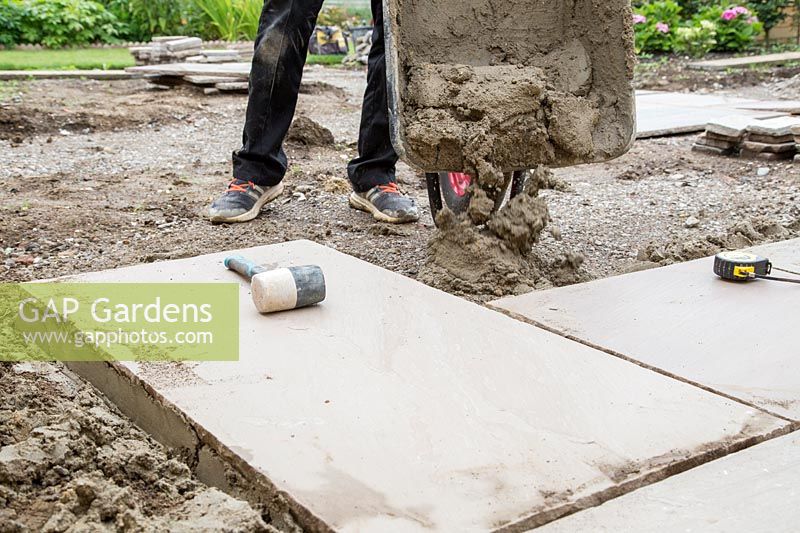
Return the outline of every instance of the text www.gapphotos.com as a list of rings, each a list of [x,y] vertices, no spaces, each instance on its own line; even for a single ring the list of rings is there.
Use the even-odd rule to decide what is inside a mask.
[[[26,332],[22,333],[24,339],[27,344],[44,345],[66,345],[81,348],[87,346],[111,348],[112,346],[149,345],[208,345],[214,343],[214,333],[209,331],[187,331],[171,332],[142,330],[138,331],[131,331],[117,330],[115,331],[77,331],[73,332],[61,331],[46,331]]]

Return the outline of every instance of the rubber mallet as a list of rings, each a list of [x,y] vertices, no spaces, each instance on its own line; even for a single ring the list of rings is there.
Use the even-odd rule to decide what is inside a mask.
[[[322,269],[318,266],[305,266],[281,268],[271,270],[258,265],[242,256],[233,256],[225,259],[224,263],[227,268],[242,275],[251,281],[252,298],[257,309],[260,313],[271,313],[307,307],[317,304],[325,300],[326,296],[326,284]]]

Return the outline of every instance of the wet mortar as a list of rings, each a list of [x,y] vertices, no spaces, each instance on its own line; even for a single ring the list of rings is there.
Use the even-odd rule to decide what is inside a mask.
[[[538,167],[528,178],[523,192],[505,204],[495,216],[487,216],[487,227],[476,226],[473,213],[458,216],[446,208],[437,216],[439,229],[428,244],[429,255],[417,278],[430,285],[455,293],[487,293],[499,296],[506,294],[523,294],[532,290],[592,280],[591,274],[581,268],[583,260],[581,255],[569,251],[560,256],[549,258],[546,254],[532,253],[550,219],[550,215],[545,200],[538,195],[543,188],[551,187],[555,181],[552,172],[545,167]]]
[[[448,212],[442,215],[439,232],[431,241],[428,260],[419,277],[434,285],[457,280],[470,283],[476,272],[488,287],[533,287],[539,282],[538,261],[528,257],[550,217],[545,201],[537,195],[542,184],[530,182],[526,190],[495,213],[508,187],[511,171],[536,168],[535,177],[546,171],[539,166],[562,167],[620,157],[630,146],[634,130],[633,82],[634,67],[630,6],[627,2],[612,1],[601,4],[580,0],[569,2],[518,0],[509,1],[487,0],[472,2],[468,8],[458,1],[398,0],[390,18],[395,27],[397,52],[395,85],[399,140],[404,144],[404,154],[416,167],[428,171],[458,171],[473,175],[472,200],[461,221]],[[570,280],[587,279],[585,273]],[[487,229],[471,228],[468,222]]]
[[[93,388],[58,365],[38,363],[21,363],[16,365],[0,364],[0,394],[3,398],[0,414],[0,531],[204,531],[259,532],[274,531],[250,505],[199,483],[181,457],[176,457],[135,426]]]

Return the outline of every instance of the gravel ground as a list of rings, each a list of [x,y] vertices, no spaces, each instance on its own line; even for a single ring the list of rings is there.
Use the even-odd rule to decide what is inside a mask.
[[[363,79],[360,72],[313,69],[311,78],[328,78],[332,84],[316,83],[311,94],[300,95],[299,111],[332,130],[337,144],[323,147],[288,146],[291,167],[286,181],[288,192],[251,225],[211,226],[203,217],[203,211],[228,181],[230,151],[237,146],[246,99],[241,96],[205,97],[189,89],[165,92],[149,90],[144,82],[45,81],[21,84],[6,92],[0,110],[0,129],[8,140],[0,141],[4,164],[0,171],[0,193],[3,197],[0,230],[4,254],[0,280],[28,280],[188,256],[220,250],[307,238],[414,278],[426,256],[426,243],[435,228],[427,211],[419,224],[397,227],[380,224],[347,206],[346,161],[354,155]],[[626,271],[650,242],[665,245],[677,239],[689,240],[724,232],[743,217],[771,217],[786,227],[797,221],[798,174],[795,166],[716,157],[690,152],[692,136],[640,141],[628,155],[610,163],[561,170],[556,173],[566,186],[545,192],[561,242],[547,235],[535,253],[544,259],[578,251],[586,256],[585,270],[598,277]],[[402,164],[398,176],[405,189],[427,207],[423,176]],[[484,301],[497,294],[467,294],[473,300]],[[690,216],[700,220],[694,227],[685,227]],[[16,118],[25,117],[21,128],[15,133]],[[758,177],[758,168],[769,168],[769,175]]]
[[[354,155],[364,75],[357,71],[314,69],[297,110],[332,130],[336,142],[329,146],[288,145],[291,163],[285,195],[251,224],[211,226],[201,215],[228,180],[230,152],[237,147],[246,100],[241,96],[204,96],[190,89],[154,91],[141,81],[45,81],[0,84],[0,281],[25,281],[298,239],[309,239],[414,278],[426,258],[426,243],[435,230],[427,209],[421,223],[398,227],[381,224],[347,206],[346,162]],[[610,163],[558,170],[558,187],[545,191],[556,231],[546,235],[534,253],[538,261],[554,260],[574,251],[586,256],[582,271],[588,277],[601,277],[706,255],[720,248],[791,237],[800,231],[800,174],[792,163],[765,163],[692,153],[690,136],[639,141],[628,155]],[[91,519],[109,529],[124,528],[129,515],[142,522],[174,530],[188,515],[201,524],[203,502],[225,500],[221,508],[236,508],[244,531],[267,527],[259,514],[198,484],[170,455],[104,403],[88,386],[56,365],[18,366],[0,365],[0,509],[0,524],[19,525],[18,530],[39,529],[46,523],[68,524]],[[713,82],[669,64],[641,69],[640,86],[678,90],[714,88]],[[800,97],[782,70],[755,77],[732,77],[727,91],[775,97]],[[142,474],[124,467],[137,460],[103,436],[93,435],[92,423],[114,419],[102,425],[144,450],[150,470]],[[398,176],[403,187],[428,209],[423,176],[402,164]],[[154,473],[169,479],[164,491],[142,482]],[[21,450],[42,449],[47,438],[53,442],[46,453],[20,459]],[[502,294],[490,292],[463,295],[481,303]],[[73,440],[86,443],[80,450],[69,448]]]

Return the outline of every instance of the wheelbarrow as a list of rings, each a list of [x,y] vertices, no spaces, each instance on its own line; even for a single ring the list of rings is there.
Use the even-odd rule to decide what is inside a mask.
[[[425,173],[433,218],[445,206],[457,213],[465,212],[478,182],[479,163],[472,155],[488,146],[489,152],[480,156],[502,173],[503,182],[493,184],[490,197],[495,200],[495,210],[500,209],[510,189],[511,198],[523,192],[527,170],[542,165],[560,167],[607,161],[628,152],[635,135],[635,103],[632,83],[634,62],[632,16],[629,0],[391,0],[384,0],[388,90],[393,143],[402,160]]]

